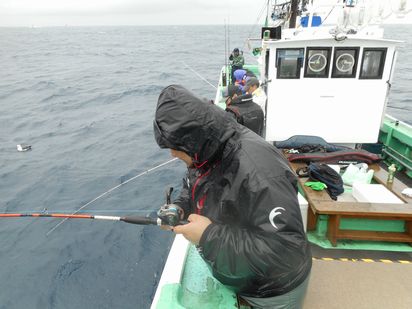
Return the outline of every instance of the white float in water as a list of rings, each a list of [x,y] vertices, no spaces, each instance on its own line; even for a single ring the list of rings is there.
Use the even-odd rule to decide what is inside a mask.
[[[25,152],[26,151],[31,150],[32,146],[31,148],[31,145],[25,144],[18,144],[17,146],[17,150],[21,152]]]

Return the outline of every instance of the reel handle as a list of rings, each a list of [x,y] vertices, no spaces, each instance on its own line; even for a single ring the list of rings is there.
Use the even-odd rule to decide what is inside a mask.
[[[171,195],[173,191],[173,187],[169,187],[166,191],[166,205],[172,204],[171,203]]]
[[[180,220],[177,225],[185,225],[191,222],[187,220]]]

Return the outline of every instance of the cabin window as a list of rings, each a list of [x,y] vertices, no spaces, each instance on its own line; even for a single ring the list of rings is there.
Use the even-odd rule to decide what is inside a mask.
[[[276,63],[277,71],[277,79],[299,79],[300,77],[301,68],[303,63],[304,49],[302,48],[295,48],[293,49],[277,49]]]
[[[387,48],[366,48],[363,50],[363,54],[360,74],[359,79],[380,79],[382,78],[385,61],[386,54]]]
[[[307,48],[306,57],[305,73],[304,76],[311,78],[327,78],[329,74],[329,64],[330,60],[331,48],[323,47],[316,47],[311,48]]]
[[[359,48],[335,48],[333,64],[332,75],[333,78],[352,78],[356,77],[356,74],[358,58]]]

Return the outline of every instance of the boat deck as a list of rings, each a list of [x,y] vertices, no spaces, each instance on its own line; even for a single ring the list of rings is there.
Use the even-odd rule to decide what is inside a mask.
[[[303,309],[343,309],[354,308],[358,309],[383,308],[392,308],[403,309],[412,308],[412,268],[412,264],[408,263],[386,263],[378,262],[322,260],[314,260],[308,291]]]
[[[303,309],[313,309],[382,308],[412,309],[412,248],[410,244],[404,244],[391,246],[390,242],[384,244],[376,241],[339,241],[338,246],[319,246],[313,242],[312,246],[313,266],[307,295]],[[169,308],[211,308],[250,308],[244,305],[239,306],[238,300],[234,292],[216,280],[194,246],[189,244],[182,236],[178,234],[170,252],[152,307],[158,309]],[[407,202],[403,205],[409,205],[411,201],[399,193],[407,185],[397,181],[389,189]],[[309,204],[315,202],[321,197],[330,200],[329,196],[324,192],[311,192],[307,192]],[[387,172],[383,169],[375,167],[375,182],[384,183],[387,177]]]
[[[339,246],[343,249],[334,248],[326,249],[312,244],[313,266],[307,295],[304,305],[304,309],[319,309],[326,308],[330,309],[363,308],[412,308],[412,264],[412,253],[407,250],[403,252],[390,251],[390,247],[382,245],[377,245],[378,250],[347,250],[351,245],[347,242]],[[395,194],[406,202],[405,206],[411,204],[411,199],[399,194],[408,185],[397,180],[389,189]],[[331,200],[324,192],[312,192],[307,188],[303,187],[307,197],[312,204],[316,204],[317,199]],[[375,173],[375,182],[384,184],[387,177],[386,170],[377,166],[373,166]],[[365,248],[374,248],[371,243],[363,242]],[[302,186],[304,181],[300,181]]]

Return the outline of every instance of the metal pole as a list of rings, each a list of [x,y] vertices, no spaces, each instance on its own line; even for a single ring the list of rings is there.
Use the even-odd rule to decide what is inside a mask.
[[[291,16],[289,20],[289,28],[295,28],[296,26],[297,11],[298,7],[299,0],[292,0],[291,3]]]

